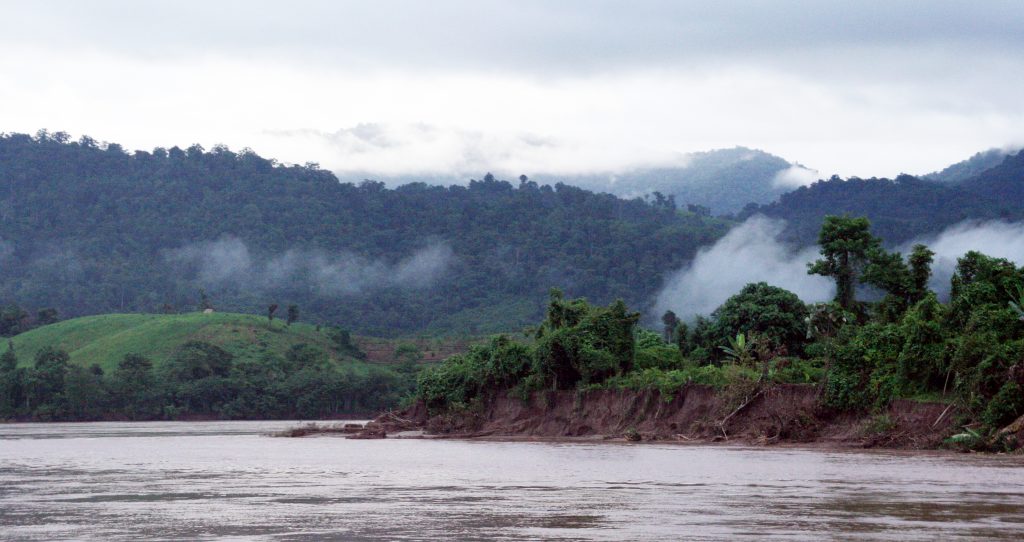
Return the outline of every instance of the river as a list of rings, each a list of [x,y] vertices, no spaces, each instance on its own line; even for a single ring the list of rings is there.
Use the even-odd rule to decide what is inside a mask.
[[[146,423],[28,424],[0,425],[0,538],[16,540],[90,539],[95,540],[181,539],[350,540],[519,540],[542,539],[589,540],[765,540],[929,540],[1019,539],[1024,538],[1024,458],[940,453],[828,452],[806,449],[610,443],[561,443],[423,440],[346,440],[338,437],[270,438],[265,433],[293,426],[295,422],[158,422]]]

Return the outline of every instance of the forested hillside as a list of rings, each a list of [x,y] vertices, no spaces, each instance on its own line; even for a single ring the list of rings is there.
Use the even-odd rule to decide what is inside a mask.
[[[64,133],[10,134],[0,137],[0,302],[28,308],[22,319],[30,321],[38,308],[55,307],[63,317],[108,312],[176,312],[206,307],[263,314],[271,304],[298,305],[303,320],[339,326],[369,334],[395,334],[426,331],[474,333],[515,329],[540,317],[547,289],[555,285],[603,304],[619,296],[641,308],[652,299],[665,271],[677,268],[701,246],[723,235],[727,223],[676,210],[671,203],[621,199],[564,185],[540,186],[524,178],[513,184],[488,176],[467,186],[438,187],[418,183],[387,190],[382,183],[345,184],[315,165],[282,165],[248,151],[235,153],[220,147],[207,151],[198,146],[129,153],[117,144],[100,145],[86,136],[73,143]]]
[[[870,217],[874,231],[891,243],[902,243],[924,234],[937,232],[947,226],[969,219],[1019,220],[1024,218],[1024,153],[1009,156],[1000,164],[958,184],[946,184],[905,175],[894,179],[842,179],[834,177],[783,195],[778,202],[767,205],[746,207],[741,217],[759,213],[788,221],[790,237],[804,245],[813,243],[820,224],[826,215],[845,214]]]
[[[921,176],[924,179],[948,183],[957,183],[974,177],[989,169],[999,165],[1003,162],[1007,155],[1015,154],[1020,149],[1012,150],[993,148],[975,154],[969,158],[951,165],[941,170]]]
[[[749,203],[768,204],[793,188],[800,180],[792,177],[814,177],[816,172],[761,150],[739,146],[681,155],[676,165],[653,167],[632,167],[620,171],[576,174],[540,173],[532,177],[541,184],[566,184],[598,192],[606,192],[627,199],[639,197],[656,200],[659,193],[662,198],[672,198],[680,208],[716,215],[726,215],[738,212]],[[371,178],[385,181],[388,186],[395,186],[416,182],[442,185],[462,180],[451,174],[411,174],[395,175],[379,178],[368,172],[346,172],[341,174],[344,180]]]
[[[792,185],[780,177],[793,167],[804,174],[814,174],[809,170],[791,164],[782,158],[759,150],[741,147],[688,154],[688,163],[684,166],[668,168],[651,168],[624,172],[615,176],[583,175],[570,177],[564,180],[569,184],[605,191],[624,197],[632,197],[657,192],[674,198],[681,207],[702,206],[715,215],[739,212],[748,203],[768,204],[792,189]]]

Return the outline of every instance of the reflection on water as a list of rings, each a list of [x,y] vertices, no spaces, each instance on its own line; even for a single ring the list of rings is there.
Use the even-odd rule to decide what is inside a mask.
[[[122,423],[0,425],[0,539],[50,539],[226,538],[292,540],[335,539],[565,539],[569,540],[686,539],[700,540],[779,539],[1021,540],[1024,536],[1024,458],[941,454],[833,453],[806,450],[657,445],[397,440],[292,439],[264,437],[264,433],[292,426],[295,422],[211,422],[207,423]]]

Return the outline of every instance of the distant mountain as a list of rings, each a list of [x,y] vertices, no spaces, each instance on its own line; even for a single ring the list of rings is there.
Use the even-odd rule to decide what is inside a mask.
[[[490,178],[450,187],[410,184],[389,190],[382,182],[341,183],[335,175],[314,166],[283,166],[249,151],[236,153],[221,147],[206,151],[200,146],[129,153],[117,145],[100,146],[88,139],[72,143],[65,134],[0,134],[0,307],[12,302],[32,310],[54,306],[64,317],[101,313],[194,310],[209,302],[219,311],[265,314],[270,304],[298,304],[304,321],[320,322],[372,335],[515,332],[542,316],[546,294],[554,286],[603,304],[620,297],[635,307],[652,301],[665,273],[681,267],[700,247],[719,238],[728,228],[728,222],[683,212],[668,204],[622,199],[566,185],[547,186],[528,181],[514,184]]]
[[[1014,154],[1015,150],[993,148],[985,151],[979,152],[965,160],[951,165],[940,171],[920,176],[924,179],[946,183],[957,183],[974,177],[989,169],[998,165],[1009,155]]]
[[[763,151],[741,147],[690,154],[688,163],[682,167],[641,169],[616,175],[584,175],[565,178],[563,182],[596,190],[605,191],[623,197],[641,197],[659,192],[665,196],[673,196],[678,206],[697,205],[707,207],[715,214],[725,214],[738,212],[749,203],[765,204],[773,201],[805,180],[813,180],[816,172]]]
[[[961,188],[965,193],[969,193],[986,200],[1000,213],[1021,213],[1021,205],[1024,200],[1024,151],[1004,157],[999,164],[984,171],[976,176],[961,183]]]
[[[560,183],[615,195],[624,198],[652,198],[655,192],[674,199],[678,206],[685,209],[689,205],[703,206],[716,215],[736,213],[749,203],[767,204],[799,185],[806,184],[816,179],[817,172],[760,150],[737,147],[687,154],[683,166],[639,168],[621,172],[566,175],[546,173],[528,173],[531,181],[553,185]],[[398,186],[411,183],[442,185],[464,182],[465,176],[438,174],[384,176],[361,172],[342,175],[343,180],[358,182],[366,178],[383,181],[389,186]]]
[[[939,183],[905,175],[894,179],[844,179],[833,177],[783,195],[778,202],[746,208],[739,218],[760,214],[788,221],[787,235],[798,244],[813,244],[824,216],[831,214],[848,214],[852,216],[867,216],[872,222],[873,232],[890,242],[897,244],[925,234],[938,232],[948,226],[967,219],[1024,220],[1024,151],[1005,158],[1002,163],[971,178],[954,184]]]

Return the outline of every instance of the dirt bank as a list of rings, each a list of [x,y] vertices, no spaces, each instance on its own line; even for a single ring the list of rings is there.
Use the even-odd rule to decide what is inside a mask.
[[[831,412],[820,407],[815,386],[774,385],[755,395],[734,397],[706,386],[692,385],[667,398],[656,391],[603,390],[582,392],[558,391],[535,393],[527,402],[501,393],[483,402],[483,407],[466,412],[430,415],[421,403],[401,413],[382,415],[368,425],[369,429],[389,434],[403,431],[424,430],[426,435],[455,437],[624,438],[631,440],[711,442],[716,441],[762,444],[787,443],[810,443],[841,447],[935,448],[953,431],[954,411],[945,404],[896,400],[885,412],[874,415],[854,415]]]

